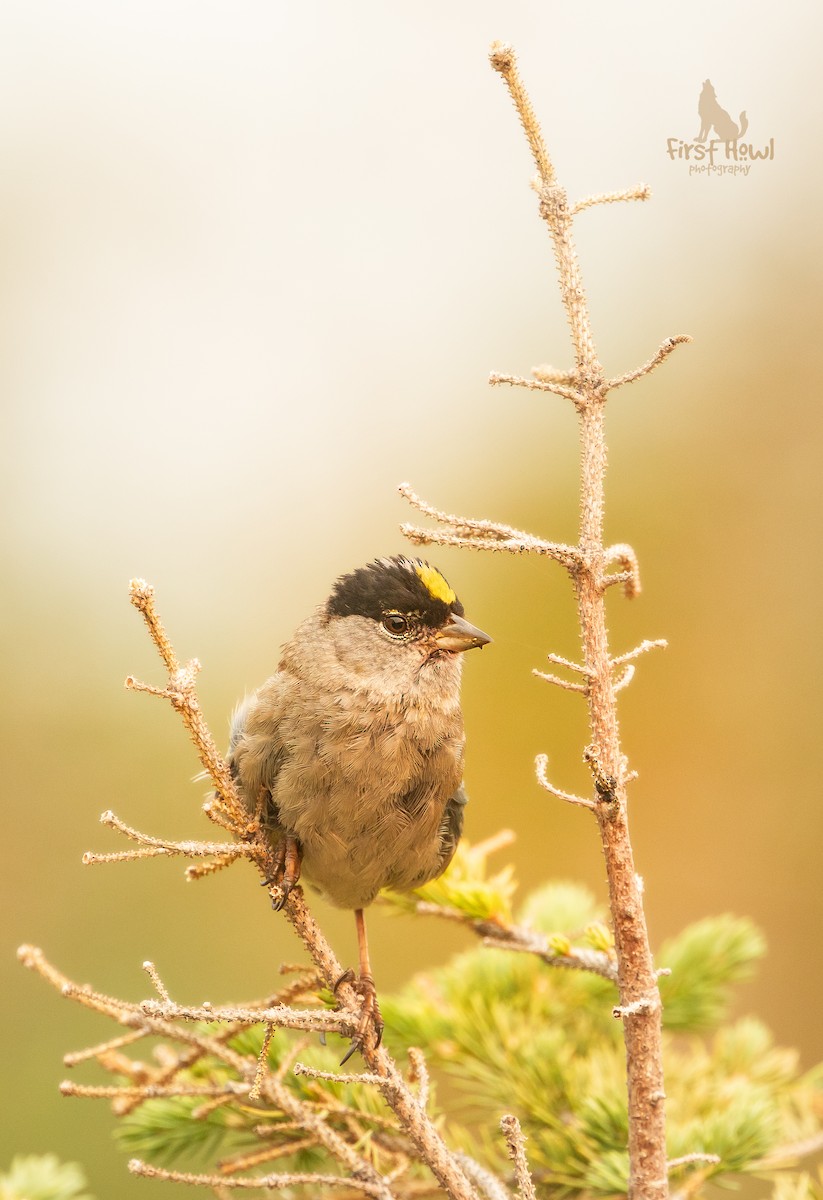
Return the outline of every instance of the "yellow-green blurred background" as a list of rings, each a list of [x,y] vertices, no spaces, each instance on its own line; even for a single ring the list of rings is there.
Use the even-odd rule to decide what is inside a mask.
[[[485,55],[494,37],[514,41],[557,168],[572,197],[648,182],[653,201],[583,213],[577,235],[601,358],[613,375],[637,366],[671,333],[695,336],[654,376],[612,396],[607,538],[632,543],[640,556],[645,592],[635,603],[609,598],[614,652],[665,635],[671,649],[645,658],[621,704],[625,746],[640,776],[632,791],[633,828],[655,944],[693,919],[727,910],[750,915],[767,931],[771,951],[758,980],[740,996],[811,1064],[823,1057],[820,719],[821,173],[820,5],[792,0],[764,11],[742,3],[543,4],[478,0],[422,4],[8,0],[0,10],[0,388],[3,400],[4,932],[0,971],[4,1010],[2,1155],[50,1150],[85,1163],[97,1197],[143,1195],[109,1138],[113,1119],[102,1102],[60,1100],[61,1054],[114,1032],[15,964],[17,943],[36,942],[72,977],[138,1000],[151,992],[140,963],[152,957],[180,1001],[244,999],[264,992],[298,946],[243,867],[190,886],[173,860],[84,869],[82,851],[125,848],[96,822],[104,808],[158,836],[208,836],[194,756],[170,708],[122,689],[127,672],[161,683],[162,673],[125,589],[131,575],[148,577],[180,654],[202,659],[202,705],[222,741],[234,701],[274,670],[280,645],[342,570],[404,547],[397,524],[409,516],[394,490],[406,478],[437,505],[570,541],[576,529],[577,451],[574,415],[560,398],[486,386],[489,371],[527,373],[536,362],[571,363],[547,236],[528,185],[532,169],[512,108]],[[567,579],[552,564],[445,550],[433,555],[495,646],[465,664],[470,839],[513,827],[517,870],[525,888],[551,876],[583,880],[604,897],[604,871],[593,823],[535,787],[532,758],[545,750],[559,786],[584,789],[582,703],[533,679],[547,652],[576,654],[575,615]],[[698,91],[707,77],[734,118],[746,108],[752,143],[775,142],[775,157],[744,176],[701,178],[665,155],[667,137],[695,140]],[[389,988],[467,943],[459,931],[373,912],[369,922],[378,985]],[[353,959],[352,918],[318,908],[342,959]]]

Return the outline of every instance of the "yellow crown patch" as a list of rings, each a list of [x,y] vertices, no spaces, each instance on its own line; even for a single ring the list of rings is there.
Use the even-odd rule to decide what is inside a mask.
[[[455,602],[457,598],[455,593],[440,572],[427,564],[419,563],[414,566],[415,571],[432,597],[449,605]]]

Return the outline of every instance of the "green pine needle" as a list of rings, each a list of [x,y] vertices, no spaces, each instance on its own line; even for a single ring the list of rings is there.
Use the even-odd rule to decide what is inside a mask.
[[[63,1163],[53,1154],[46,1155],[16,1156],[13,1160],[9,1171],[0,1175],[0,1200],[93,1200],[86,1190],[87,1182],[82,1168],[74,1163]]]

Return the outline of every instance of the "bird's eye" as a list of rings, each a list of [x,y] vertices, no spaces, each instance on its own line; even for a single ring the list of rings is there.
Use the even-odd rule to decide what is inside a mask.
[[[382,624],[385,630],[392,636],[399,637],[406,635],[409,631],[411,627],[411,621],[401,613],[391,612],[385,614],[382,618]]]

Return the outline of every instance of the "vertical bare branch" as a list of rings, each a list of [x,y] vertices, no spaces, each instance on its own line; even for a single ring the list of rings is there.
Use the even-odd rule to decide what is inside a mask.
[[[574,356],[574,400],[579,419],[581,454],[581,497],[578,556],[571,573],[576,592],[591,735],[586,757],[593,774],[596,802],[564,794],[547,782],[544,757],[538,760],[539,781],[558,797],[595,810],[605,858],[618,966],[620,1005],[627,1054],[630,1178],[631,1200],[660,1200],[668,1194],[666,1163],[661,1019],[659,996],[629,832],[626,801],[626,782],[630,777],[620,743],[616,696],[629,680],[628,673],[614,681],[615,662],[609,652],[604,596],[609,583],[622,583],[629,597],[639,590],[637,560],[632,549],[623,543],[606,550],[603,539],[606,450],[604,424],[607,391],[642,376],[659,364],[684,337],[670,339],[637,371],[608,381],[597,357],[585,293],[572,233],[573,213],[593,203],[647,197],[647,189],[598,196],[571,209],[564,189],[557,183],[532,106],[522,84],[512,49],[495,43],[490,56],[492,67],[502,75],[517,109],[539,172],[539,210],[551,237]],[[623,569],[619,574],[607,575],[608,565],[616,560]],[[563,389],[551,372],[554,391]]]

